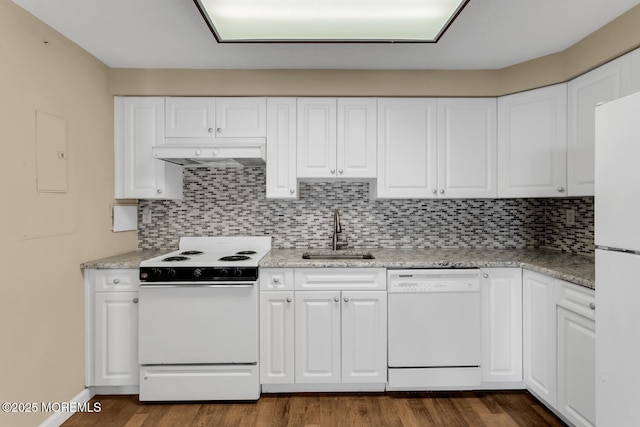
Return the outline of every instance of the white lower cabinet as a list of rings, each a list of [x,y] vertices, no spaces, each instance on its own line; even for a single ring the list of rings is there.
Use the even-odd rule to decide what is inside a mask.
[[[596,379],[595,360],[595,295],[593,291],[565,282],[559,281],[558,286],[559,297],[557,303],[557,354],[558,384],[557,407],[561,414],[576,426],[591,427],[595,426],[595,383]]]
[[[522,270],[518,268],[487,268],[481,270],[482,355],[481,367],[483,383],[522,383],[523,379],[522,348]]]
[[[321,390],[346,390],[349,385],[366,384],[379,384],[382,391],[387,381],[387,302],[385,269],[359,269],[325,268],[301,269],[261,269],[261,350],[261,384],[269,386],[287,385],[298,388],[266,390],[310,391],[322,386]]]
[[[523,346],[524,382],[528,389],[538,397],[555,408],[556,402],[556,322],[554,292],[554,278],[536,272],[525,270],[523,274]]]
[[[135,386],[139,385],[138,344],[138,269],[107,269],[103,270],[85,270],[86,326],[86,377],[85,381],[87,386]],[[109,393],[117,393],[116,389],[110,389]]]

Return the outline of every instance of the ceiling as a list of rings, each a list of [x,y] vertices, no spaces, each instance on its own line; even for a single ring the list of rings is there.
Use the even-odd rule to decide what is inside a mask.
[[[636,5],[640,4],[639,0],[471,0],[438,43],[335,43],[331,44],[261,43],[255,44],[233,43],[218,44],[201,16],[192,0],[12,0],[113,68],[256,69],[497,69],[564,50]]]

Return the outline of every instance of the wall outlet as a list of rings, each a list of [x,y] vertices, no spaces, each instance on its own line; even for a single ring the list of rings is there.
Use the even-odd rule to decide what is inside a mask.
[[[150,224],[151,222],[151,211],[149,206],[144,206],[142,209],[142,223],[145,224]]]
[[[566,225],[568,226],[575,225],[576,220],[575,215],[575,210],[571,209],[567,209],[566,212]]]

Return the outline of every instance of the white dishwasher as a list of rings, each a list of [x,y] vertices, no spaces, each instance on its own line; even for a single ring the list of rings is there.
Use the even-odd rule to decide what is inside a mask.
[[[388,390],[468,389],[481,384],[480,362],[481,358],[480,274],[478,269],[408,269],[404,270],[388,270]]]

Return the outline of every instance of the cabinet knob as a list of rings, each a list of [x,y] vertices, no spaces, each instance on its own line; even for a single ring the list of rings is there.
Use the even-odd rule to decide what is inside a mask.
[[[596,306],[596,304],[594,303],[590,303],[589,306],[590,309],[595,310]]]
[[[432,194],[437,194],[437,190],[435,189],[433,189],[432,192]]]
[[[291,297],[287,297],[287,302],[291,302]]]
[[[213,131],[213,128],[208,128],[208,132],[211,133],[213,133],[214,129]]]
[[[344,301],[345,303],[349,302],[349,298],[348,297],[344,297]]]
[[[157,194],[162,194],[163,190],[161,189],[157,189]]]
[[[440,194],[444,194],[445,192],[444,188],[443,190],[442,188],[440,191]]]
[[[558,187],[557,190],[558,192],[563,193],[565,191],[564,187]]]
[[[485,279],[489,277],[490,276],[486,273],[485,272],[482,276],[484,277],[482,278],[486,278]]]
[[[344,170],[343,172],[343,169],[339,169],[338,173],[339,171],[339,174],[343,174]]]
[[[137,304],[139,300],[137,299],[139,298],[134,298],[133,301],[134,304]]]
[[[339,302],[340,300],[341,299],[337,296],[333,298],[335,299],[334,300],[335,302]]]
[[[294,189],[290,189],[290,193],[293,194],[295,193],[295,190]]]
[[[222,129],[221,128],[217,128],[216,131],[217,133],[221,133]]]
[[[274,283],[278,283],[280,282],[280,278],[278,277],[274,277],[273,280]]]
[[[202,154],[202,150],[201,149],[197,149],[195,152],[196,157],[197,156],[200,156]]]
[[[116,279],[118,278],[114,279],[113,280],[113,284],[118,284],[120,283],[120,279]]]
[[[331,174],[335,174],[335,169],[332,169],[330,170]]]

